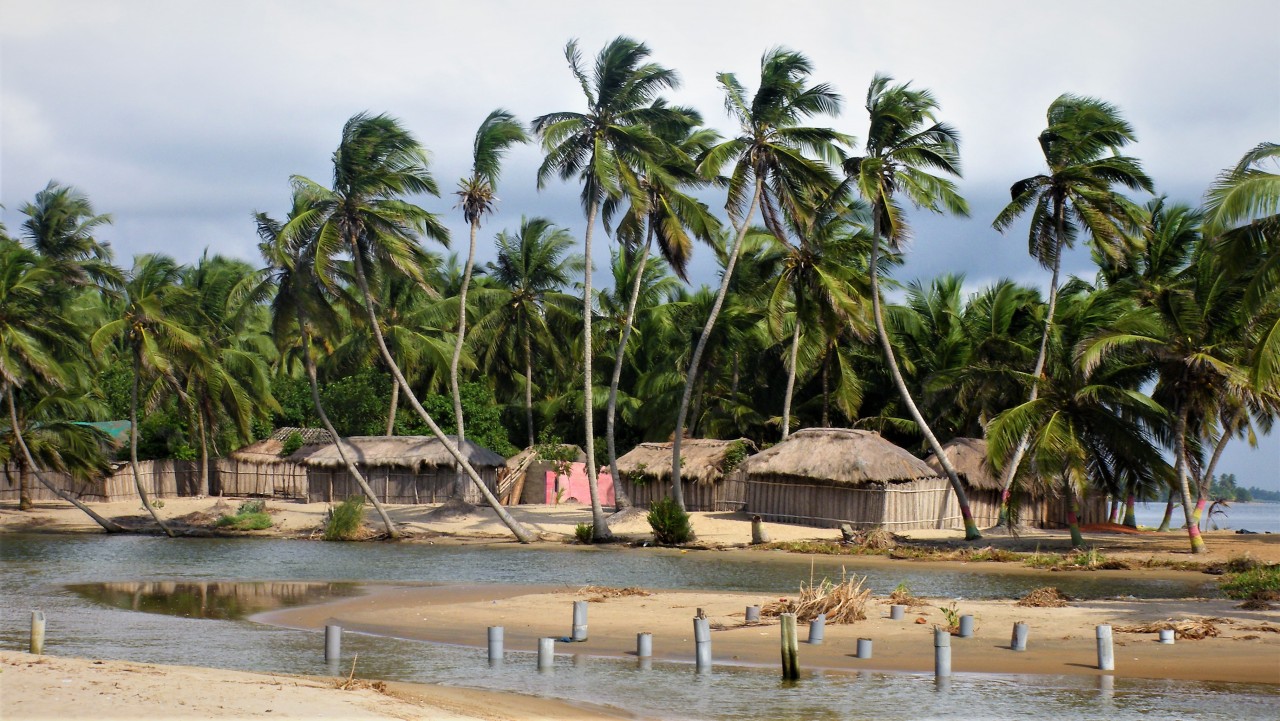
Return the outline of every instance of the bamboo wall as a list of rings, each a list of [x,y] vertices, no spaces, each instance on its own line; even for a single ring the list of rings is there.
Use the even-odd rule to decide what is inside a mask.
[[[681,481],[684,494],[685,508],[691,512],[730,512],[742,510],[746,503],[746,486],[745,473],[736,471],[727,478],[711,483],[699,483],[691,481]],[[636,507],[649,507],[653,502],[671,496],[672,484],[670,480],[659,481],[651,478],[639,483],[625,479],[624,473],[624,479],[621,483],[623,488]]]
[[[308,480],[306,467],[299,464],[286,462],[259,464],[245,462],[223,457],[216,462],[217,482],[211,484],[211,494],[228,496],[263,496],[281,498],[306,499],[308,495]]]
[[[453,495],[458,475],[452,468],[432,468],[419,473],[399,468],[375,467],[361,470],[370,486],[382,502],[393,504],[416,504],[443,503]],[[308,486],[306,497],[310,502],[339,502],[351,496],[364,494],[357,482],[345,468],[309,468],[308,473]],[[477,468],[477,473],[491,492],[496,492],[496,468]],[[469,479],[463,475],[464,495],[469,502],[478,495]]]

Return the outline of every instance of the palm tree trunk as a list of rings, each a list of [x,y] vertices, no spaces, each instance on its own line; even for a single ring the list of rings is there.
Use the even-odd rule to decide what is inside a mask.
[[[756,175],[752,199],[747,213],[744,217],[730,252],[729,257],[713,307],[700,336],[690,362],[679,408],[672,449],[672,498],[681,510],[685,510],[681,477],[681,462],[680,451],[698,367],[710,335],[723,304],[742,245],[749,228],[751,219],[759,206],[763,185],[763,177]]]
[[[1137,529],[1136,516],[1136,507],[1135,509],[1136,497],[1131,489],[1125,500],[1125,510],[1123,520],[1123,525],[1129,528]]]
[[[355,243],[351,242],[356,278],[381,356],[391,371],[410,405],[460,465],[466,474],[479,489],[485,500],[521,543],[529,543],[537,539],[506,511],[462,454],[457,445],[447,437],[421,404],[388,350],[378,322],[359,250]]]
[[[398,538],[398,531],[376,495],[347,453],[347,443],[336,431],[329,418],[320,397],[316,365],[310,351],[311,339],[306,329],[306,317],[300,306],[297,310],[304,364],[309,382],[314,407],[323,426],[333,440],[339,456],[347,470],[355,480],[365,495],[370,500],[383,523],[389,538]]]
[[[137,448],[138,443],[137,410],[138,404],[141,369],[140,359],[135,351],[133,362],[133,375],[131,391],[130,424],[130,465],[136,489],[143,504],[155,521],[168,537],[172,537],[176,535],[161,519],[148,497],[141,481],[138,465]]]
[[[1055,207],[1058,249],[1055,256],[1051,278],[1046,315],[1040,346],[1033,370],[1028,402],[1034,402],[1038,397],[1039,381],[1043,373],[1047,358],[1048,345],[1052,331],[1057,300],[1061,261],[1061,239],[1065,231],[1064,210],[1060,201]],[[1021,436],[1012,456],[1003,471],[1001,501],[998,520],[998,524],[1005,524],[1008,519],[1008,505],[1012,487],[1018,468],[1030,442],[1030,429]]]
[[[1198,519],[1205,502],[1203,497],[1199,497],[1193,510],[1187,471],[1186,454],[1186,433],[1188,424],[1189,408],[1184,404],[1177,416],[1174,436],[1175,470],[1187,526],[1192,554],[1205,553],[1207,550],[1199,529]]]
[[[1175,505],[1175,498],[1176,490],[1171,488],[1168,495],[1165,511],[1163,515],[1162,521],[1157,530],[1159,532],[1166,532],[1170,530],[1171,520],[1172,515]]]
[[[830,354],[833,350],[828,348],[828,353],[824,356],[822,374],[822,392],[823,396],[822,415],[822,424],[824,428],[830,427],[830,415],[829,417],[830,405],[829,376]]]
[[[617,395],[625,359],[625,349],[632,331],[641,286],[653,238],[653,229],[651,223],[647,231],[646,242],[641,253],[633,281],[612,376],[606,413],[606,436],[611,476],[614,486],[616,509],[620,511],[633,505],[619,480],[615,435],[615,423]]]
[[[1198,497],[1202,499],[1208,498],[1216,467],[1227,444],[1231,437],[1224,425],[1219,441],[1215,445],[1214,451],[1200,481]],[[1195,515],[1197,523],[1200,519],[1200,509],[1204,504],[1200,504]]]
[[[525,361],[525,405],[528,440],[528,447],[532,447],[536,444],[535,438],[532,397],[532,369],[531,342],[527,331],[523,337]]]
[[[39,482],[59,497],[71,503],[94,520],[108,533],[124,532],[122,527],[98,514],[78,499],[49,482],[44,476],[31,454],[20,431],[12,387],[5,387],[8,396],[9,414],[14,437],[27,467],[31,469]]]
[[[200,457],[199,480],[198,497],[206,497],[210,495],[209,476],[208,472],[209,466],[209,457],[207,431],[204,416],[200,409],[196,411],[197,420],[197,426],[200,438],[201,453]]]
[[[1108,523],[1113,524],[1117,523],[1119,515],[1120,503],[1118,496],[1113,495],[1110,499],[1109,506]]]
[[[393,380],[392,384],[390,404],[387,421],[385,436],[389,437],[394,436],[394,431],[395,419],[398,411],[399,391],[399,384]]]
[[[873,236],[869,264],[873,314],[880,343],[886,359],[886,364],[895,385],[910,414],[919,427],[936,458],[942,466],[956,495],[964,523],[966,540],[976,540],[982,537],[974,520],[965,491],[953,466],[910,395],[897,364],[884,322],[879,288],[878,267],[879,245],[882,237],[878,213]]]
[[[1067,520],[1071,536],[1072,548],[1082,548],[1085,544],[1081,532],[1079,521],[1079,499],[1073,484],[1069,481],[1064,479],[1065,487],[1065,491],[1068,500],[1067,509]]]
[[[784,396],[782,427],[782,441],[787,440],[790,430],[791,407],[796,376],[796,369],[801,328],[799,310],[798,305],[795,312],[795,319],[792,340],[790,347],[788,366],[788,378]]]
[[[459,294],[459,312],[456,336],[450,367],[450,383],[453,403],[457,441],[460,447],[465,443],[464,417],[459,382],[459,365],[465,340],[466,328],[467,296],[473,270],[479,221],[478,217],[470,223],[469,249]],[[465,493],[464,473],[458,466],[455,487],[455,497],[470,502],[469,494]]]
[[[27,471],[28,467],[25,461],[18,463],[19,489],[19,511],[28,511],[32,509],[34,505],[31,495],[30,480]]]
[[[612,538],[599,498],[595,461],[594,432],[592,318],[593,312],[592,281],[592,242],[594,221],[598,210],[598,201],[593,197],[588,208],[586,231],[584,235],[584,325],[584,408],[586,471],[589,488],[593,520],[592,541],[606,541]]]

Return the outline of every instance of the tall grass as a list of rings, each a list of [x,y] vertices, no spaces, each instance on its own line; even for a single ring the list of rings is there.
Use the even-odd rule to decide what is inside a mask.
[[[365,510],[365,498],[361,496],[352,496],[331,510],[326,521],[323,539],[327,541],[338,541],[359,540],[363,526]]]

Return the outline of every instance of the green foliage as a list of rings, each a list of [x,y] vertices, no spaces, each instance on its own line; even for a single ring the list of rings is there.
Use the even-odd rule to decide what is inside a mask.
[[[323,538],[327,541],[336,541],[359,540],[361,530],[363,526],[365,510],[365,498],[361,496],[352,496],[331,510],[326,520]]]
[[[356,436],[379,435],[385,432],[386,418],[390,403],[390,377],[379,371],[367,370],[323,385],[320,389],[321,399],[337,433],[341,436]]]
[[[745,441],[739,440],[730,444],[726,450],[721,469],[722,473],[727,475],[737,468],[740,463],[748,456],[749,448]]]
[[[170,456],[175,460],[190,461],[194,461],[198,459],[199,453],[197,449],[187,444],[183,443],[178,445],[172,449]]]
[[[303,446],[304,442],[301,434],[297,431],[293,431],[283,441],[280,453],[282,457],[291,455]]]
[[[1234,599],[1270,601],[1280,601],[1280,564],[1271,566],[1259,566],[1242,572],[1225,575],[1221,582],[1221,588],[1227,596]]]
[[[678,545],[688,542],[693,536],[689,515],[670,498],[662,498],[652,504],[647,515],[647,520],[653,531],[655,542],[661,545]]]
[[[959,628],[960,618],[960,613],[957,609],[957,604],[953,601],[949,606],[940,606],[939,608],[945,619],[947,628],[953,631],[953,632]]]
[[[215,527],[231,530],[247,531],[262,530],[272,527],[273,523],[269,515],[266,511],[265,501],[259,500],[250,500],[240,504],[235,515],[223,515],[215,523]]]
[[[314,427],[318,424],[310,391],[310,382],[304,377],[279,376],[273,377],[270,390],[282,409],[274,418],[274,427]]]
[[[575,526],[574,537],[580,543],[587,544],[591,544],[593,539],[594,524],[590,523],[580,523]]]
[[[463,411],[466,422],[466,438],[506,457],[512,456],[520,450],[510,442],[508,431],[502,420],[502,410],[495,400],[491,388],[485,384],[473,382],[461,384],[460,390]],[[447,435],[457,432],[451,396],[442,394],[430,394],[421,399],[422,405]],[[430,431],[414,414],[411,418],[407,413],[400,413],[397,419],[396,432],[415,435],[430,435]],[[381,415],[385,422],[385,409]]]

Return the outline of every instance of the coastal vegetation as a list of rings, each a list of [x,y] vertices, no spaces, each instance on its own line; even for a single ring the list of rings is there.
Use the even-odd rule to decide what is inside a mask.
[[[679,543],[689,532],[680,482],[681,442],[687,437],[746,438],[763,448],[806,426],[870,429],[917,454],[936,453],[958,497],[969,540],[982,537],[940,444],[958,437],[985,438],[1008,505],[1022,483],[1050,484],[1076,504],[1087,491],[1124,501],[1160,499],[1181,510],[1192,551],[1202,551],[1201,518],[1213,499],[1242,500],[1240,485],[1215,471],[1225,447],[1268,433],[1280,409],[1280,145],[1265,141],[1228,159],[1203,198],[1169,198],[1129,150],[1140,133],[1109,100],[1064,94],[1050,104],[1044,128],[1027,131],[1044,152],[1043,169],[1010,169],[1010,203],[991,222],[998,231],[1027,232],[1029,253],[1048,271],[1047,291],[1005,279],[971,291],[958,274],[911,281],[893,275],[906,254],[909,209],[962,216],[960,130],[941,120],[944,103],[925,87],[877,74],[866,91],[865,116],[843,113],[844,99],[801,52],[778,47],[763,54],[754,92],[732,72],[717,76],[735,134],[719,137],[696,109],[672,105],[663,95],[681,82],[637,40],[616,38],[587,63],[575,41],[564,52],[586,106],[539,116],[527,127],[503,109],[491,112],[474,135],[472,168],[455,193],[471,234],[465,259],[442,254],[449,240],[425,144],[392,115],[359,113],[338,130],[331,186],[297,175],[280,180],[291,207],[283,221],[246,209],[245,234],[258,233],[260,263],[205,254],[188,266],[159,253],[137,256],[126,271],[103,237],[112,221],[72,186],[53,181],[23,207],[21,228],[0,229],[0,388],[7,410],[0,453],[24,490],[52,469],[87,479],[101,475],[112,455],[129,460],[142,502],[161,529],[170,530],[136,474],[139,459],[169,457],[208,461],[285,426],[322,426],[335,436],[409,434],[466,437],[505,454],[553,437],[585,450],[594,519],[577,534],[584,540],[610,539],[594,470],[638,442],[672,440],[673,497],[650,511],[664,542]],[[515,227],[493,229],[493,263],[475,263],[507,148],[536,138],[545,154],[536,182],[547,193],[554,178],[579,185],[586,230],[580,248],[561,219],[527,216]],[[521,542],[534,537],[504,510],[448,438],[444,439],[473,500],[490,504]],[[607,287],[594,286],[591,263],[599,226],[615,243]],[[1095,265],[1090,277],[1063,277],[1063,260],[1075,244],[1087,246]],[[396,528],[341,443],[342,457],[390,537]],[[690,258],[712,254],[720,270],[715,288],[688,276]],[[130,419],[127,449],[85,422]],[[1099,566],[1097,557],[1071,556],[1051,564]],[[363,508],[343,505],[332,516],[359,520]],[[1068,518],[1076,545],[1082,541],[1074,508]],[[119,527],[84,507],[108,531]]]

